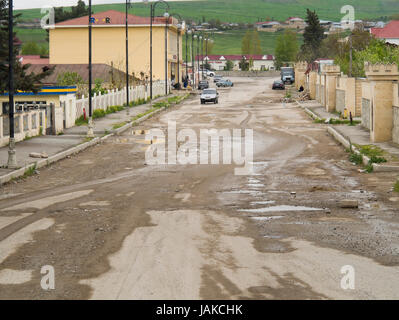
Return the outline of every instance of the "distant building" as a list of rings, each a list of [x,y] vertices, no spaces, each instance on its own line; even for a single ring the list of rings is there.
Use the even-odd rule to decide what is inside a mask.
[[[305,20],[299,17],[290,17],[286,20],[287,28],[298,29],[304,29],[306,26],[306,24]]]
[[[386,43],[394,44],[395,45],[399,45],[399,20],[396,20],[389,22],[385,27],[381,28],[372,28],[370,29],[370,33],[374,35],[376,38],[385,40]]]
[[[257,71],[264,70],[274,70],[275,68],[274,63],[275,59],[273,55],[209,55],[203,57],[205,63],[209,64],[212,70],[220,71],[224,70],[226,65],[227,61],[231,61],[234,65],[233,70],[240,70],[240,63],[243,59],[247,61],[252,61],[252,65],[251,70]],[[196,62],[199,58],[200,64],[202,63],[202,56],[196,56]]]
[[[267,21],[263,22],[257,22],[255,25],[258,31],[265,32],[275,32],[282,28],[282,24],[280,22],[274,21]]]

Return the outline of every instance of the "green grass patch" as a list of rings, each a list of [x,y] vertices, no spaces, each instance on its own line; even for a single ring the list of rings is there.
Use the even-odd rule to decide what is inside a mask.
[[[34,165],[25,170],[24,174],[22,178],[26,178],[32,176],[36,173],[36,164],[34,164]]]
[[[395,183],[393,188],[394,192],[395,192],[399,193],[399,181],[398,179]]]
[[[83,114],[82,116],[75,120],[75,124],[76,126],[80,126],[88,124],[88,120],[87,117],[85,121]]]
[[[375,157],[381,157],[385,154],[384,150],[383,150],[377,146],[373,145],[361,145],[355,144],[356,148],[364,155],[370,158]]]
[[[114,125],[113,126],[113,130],[116,130],[122,127],[128,123],[126,122],[120,122],[122,123],[118,123]]]
[[[314,123],[321,124],[340,125],[344,125],[355,126],[361,123],[361,121],[355,120],[353,120],[351,124],[350,120],[344,119],[338,119],[330,118],[328,122],[327,123],[327,119],[323,118],[321,119],[316,119],[315,118]]]
[[[357,165],[359,165],[363,164],[363,159],[362,155],[357,154],[353,152],[352,152],[349,157],[349,161],[356,164]]]

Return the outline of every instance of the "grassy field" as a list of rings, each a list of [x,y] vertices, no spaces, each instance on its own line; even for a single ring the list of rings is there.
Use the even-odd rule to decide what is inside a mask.
[[[215,33],[212,37],[214,40],[214,46],[210,54],[220,55],[235,54],[241,54],[241,41],[246,31],[244,30],[231,30],[221,33]],[[277,37],[282,33],[280,32],[273,33],[263,32],[259,32],[259,36],[261,41],[262,54],[275,54],[275,46]],[[298,47],[303,43],[303,36],[298,34]],[[183,57],[185,57],[185,37],[183,37]],[[191,46],[191,41],[189,38],[189,46]],[[196,42],[195,47],[196,49]]]
[[[315,9],[319,15],[320,19],[326,19],[338,21],[342,18],[340,8],[345,5],[353,5],[355,9],[356,19],[377,18],[399,12],[399,0],[206,0],[202,1],[178,2],[170,2],[170,13],[178,13],[185,19],[193,19],[197,21],[219,19],[223,22],[243,22],[247,23],[270,19],[283,20],[290,16],[296,16],[305,17],[306,8]],[[236,30],[214,35],[215,43],[213,54],[241,54],[241,41],[244,31]],[[17,29],[18,37],[24,42],[33,40],[45,45],[46,31],[39,29]],[[277,33],[260,33],[263,53],[273,54]],[[41,17],[40,9],[17,10],[17,12],[22,14],[21,20],[29,21]],[[125,8],[123,3],[119,4],[94,5],[94,12],[100,12],[112,9],[123,12]],[[149,6],[141,3],[135,3],[129,13],[144,16],[149,16]],[[161,15],[163,10],[161,5],[157,9],[157,15]]]
[[[202,20],[204,16],[206,20],[213,19],[220,19],[221,21],[236,22],[255,22],[259,19],[265,20],[273,18],[277,20],[285,20],[290,16],[299,16],[304,17],[307,8],[316,10],[321,19],[340,20],[343,15],[339,12],[342,6],[351,5],[355,8],[356,19],[375,18],[386,16],[399,12],[399,0],[205,0],[203,1],[170,2],[171,13],[178,13],[186,19]],[[124,5],[122,0],[120,4],[98,5],[93,6],[94,12],[99,12],[111,9],[124,11]],[[149,6],[141,3],[135,3],[131,9],[131,13],[143,16],[149,15]],[[29,20],[40,17],[40,9],[18,10],[22,15],[22,19]],[[156,13],[161,14],[163,9],[159,6]]]

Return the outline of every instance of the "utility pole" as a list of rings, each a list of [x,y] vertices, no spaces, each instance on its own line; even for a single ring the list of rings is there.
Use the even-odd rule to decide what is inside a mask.
[[[92,138],[94,138],[92,112],[93,114],[92,105],[92,21],[92,2],[93,1],[89,0],[89,98],[88,96],[89,104],[89,113],[88,128],[87,137]]]
[[[168,30],[169,16],[167,16],[165,20],[166,21],[165,30],[165,93],[166,97],[169,93],[168,84]]]
[[[11,169],[17,168],[14,131],[14,46],[13,23],[13,0],[9,0],[9,26],[8,24],[9,30],[9,78],[8,76],[9,84],[9,126],[10,130],[9,135],[9,141],[8,162],[7,167]]]
[[[192,32],[192,41],[191,45],[192,49],[191,51],[192,67],[192,71],[193,83],[193,87],[194,89],[196,84],[195,77],[195,60],[194,43],[194,36],[195,38],[194,29]]]
[[[153,96],[153,65],[152,67],[153,61],[153,46],[152,42],[153,38],[153,30],[152,32],[153,24],[153,14],[154,16],[153,9],[153,5],[151,2],[150,8],[151,12],[150,17],[150,99],[152,102]]]
[[[201,41],[201,80],[205,79],[204,78],[203,72],[204,70],[203,71],[204,65],[204,47],[203,43],[204,39],[204,36],[202,36]]]
[[[350,45],[350,50],[349,55],[350,55],[349,59],[350,57],[349,66],[349,77],[352,77],[353,61],[353,48],[352,31],[349,37]]]
[[[126,0],[126,100],[127,114],[128,116],[130,112],[129,109],[129,49],[128,44],[129,46],[128,39],[128,10],[130,6],[130,0]]]

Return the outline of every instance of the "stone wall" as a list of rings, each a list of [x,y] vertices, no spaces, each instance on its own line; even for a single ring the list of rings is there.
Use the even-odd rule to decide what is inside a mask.
[[[346,106],[345,103],[346,91],[344,90],[337,89],[336,92],[336,110],[342,113],[344,113],[344,110]]]
[[[281,76],[279,71],[216,71],[216,74],[225,77],[276,77],[280,78]]]
[[[392,136],[393,142],[399,144],[399,107],[395,106],[393,108],[393,125]]]
[[[371,102],[369,99],[363,98],[362,101],[362,126],[370,130],[371,127],[370,122],[370,112]]]

